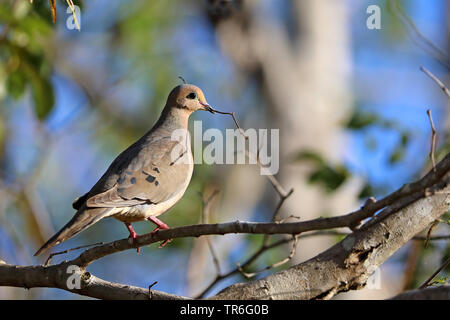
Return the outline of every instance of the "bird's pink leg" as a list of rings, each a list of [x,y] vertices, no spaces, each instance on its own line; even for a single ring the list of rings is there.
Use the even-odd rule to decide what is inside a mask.
[[[129,223],[125,222],[125,224],[129,232],[130,233],[129,238],[132,238],[133,240],[133,242],[136,238],[140,236],[134,231],[134,230],[131,224],[132,223]],[[139,255],[140,249],[140,247],[137,248],[137,252]]]
[[[157,226],[152,232],[151,235],[155,234],[158,230],[163,229],[170,229],[169,226],[157,218],[151,216],[147,218],[147,219],[152,222]],[[166,239],[168,240],[163,241],[161,245],[159,246],[160,248],[164,247],[167,243],[173,240],[174,239]]]

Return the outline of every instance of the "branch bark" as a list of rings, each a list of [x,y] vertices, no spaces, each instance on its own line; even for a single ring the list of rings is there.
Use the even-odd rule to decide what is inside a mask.
[[[440,181],[444,181],[444,178],[450,170],[450,153],[436,165],[435,171],[431,171],[420,180],[403,186],[399,189],[379,201],[372,200],[367,202],[361,209],[345,215],[328,218],[320,218],[306,221],[289,223],[260,223],[242,222],[238,221],[218,224],[203,224],[179,227],[166,230],[161,230],[152,235],[151,233],[143,235],[132,242],[128,239],[124,239],[116,241],[100,246],[89,249],[84,252],[77,258],[73,260],[74,264],[84,268],[92,262],[105,256],[111,254],[121,251],[146,245],[156,242],[173,238],[186,237],[198,237],[204,235],[222,235],[232,233],[273,234],[289,234],[293,235],[308,231],[329,229],[343,227],[352,227],[352,230],[361,221],[372,216],[381,209],[386,208],[377,215],[382,217],[407,205],[427,195],[431,187]],[[382,218],[372,219],[377,220]]]
[[[436,219],[448,211],[450,206],[450,189],[446,184],[442,191],[431,196],[420,199],[400,210],[388,216],[367,228],[363,228],[348,236],[342,241],[319,255],[305,262],[269,276],[263,279],[244,284],[235,284],[225,289],[212,298],[217,299],[329,299],[338,293],[364,287],[370,275],[397,250]]]
[[[307,231],[355,226],[362,220],[378,214],[358,228],[352,227],[354,231],[342,241],[314,258],[283,271],[253,282],[233,285],[220,292],[214,299],[329,299],[339,292],[362,288],[375,269],[397,250],[436,219],[450,209],[450,191],[448,186],[450,167],[450,155],[448,155],[436,165],[436,171],[432,170],[419,181],[406,185],[379,201],[368,201],[361,209],[343,216],[290,223],[266,223],[236,222],[187,226],[159,231],[155,235],[145,234],[133,242],[128,239],[119,240],[86,250],[75,259],[50,266],[18,266],[10,265],[0,260],[0,286],[11,286],[27,288],[38,287],[53,287],[100,299],[187,299],[184,297],[165,293],[106,281],[98,278],[86,271],[86,267],[91,263],[107,255],[172,238],[235,233],[286,234],[294,235]],[[70,289],[67,284],[70,274],[66,272],[71,265],[79,266],[81,283],[80,289]]]
[[[428,287],[424,289],[418,289],[407,291],[396,296],[391,298],[393,300],[450,300],[450,285],[444,285],[438,286]]]
[[[188,299],[184,297],[153,290],[106,281],[95,276],[83,270],[77,275],[80,277],[80,289],[71,289],[68,285],[69,277],[75,273],[68,272],[68,268],[74,263],[72,261],[66,262],[51,266],[19,266],[7,264],[0,259],[0,286],[6,286],[21,287],[27,289],[37,287],[49,287],[61,289],[82,295],[100,299],[125,300],[146,300],[150,299],[159,300],[173,300]]]

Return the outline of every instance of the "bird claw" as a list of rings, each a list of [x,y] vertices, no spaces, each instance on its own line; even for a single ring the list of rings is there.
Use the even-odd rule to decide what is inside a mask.
[[[159,245],[158,249],[159,248],[162,248],[168,243],[172,241],[174,239],[168,239],[164,241]]]
[[[172,241],[174,239],[166,239],[168,240],[164,240],[159,246],[159,248],[163,248],[166,244]],[[167,229],[165,230],[169,229],[169,227],[165,228],[159,227],[159,226],[155,228],[151,233],[152,236],[158,231],[162,229]]]
[[[155,217],[149,217],[148,220],[149,220],[155,224],[156,224],[156,228],[151,232],[152,237],[158,230],[164,229],[165,230],[170,229],[168,225],[163,222]],[[172,241],[174,239],[166,239],[168,240],[164,240],[160,245],[159,248],[163,248],[166,244]]]
[[[134,230],[131,224],[129,223],[125,223],[126,226],[130,234],[128,238],[128,239],[132,239],[132,243],[134,243],[136,238],[140,237],[139,236]],[[140,247],[138,247],[137,250],[137,254],[141,253],[140,252]]]
[[[132,240],[133,245],[135,243],[135,239],[136,239],[140,236],[136,233],[132,234],[133,235],[129,234],[131,235],[127,238],[129,239],[133,239]],[[141,253],[140,252],[140,247],[138,247],[137,250],[137,254]]]

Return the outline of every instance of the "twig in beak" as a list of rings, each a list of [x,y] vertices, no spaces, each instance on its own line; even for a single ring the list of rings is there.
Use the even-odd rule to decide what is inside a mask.
[[[246,135],[245,134],[243,130],[239,125],[235,116],[234,112],[225,112],[213,109],[211,106],[207,106],[209,107],[207,110],[212,113],[214,114],[215,113],[229,115],[231,115],[235,124],[237,128],[240,132],[243,137],[247,140],[248,140],[248,136]]]

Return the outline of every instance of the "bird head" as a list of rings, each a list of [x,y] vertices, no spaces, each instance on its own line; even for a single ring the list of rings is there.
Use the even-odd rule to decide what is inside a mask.
[[[201,89],[194,85],[190,84],[183,84],[174,88],[170,93],[166,104],[180,109],[183,109],[190,113],[199,110],[211,111],[211,108],[207,102],[203,93]]]

